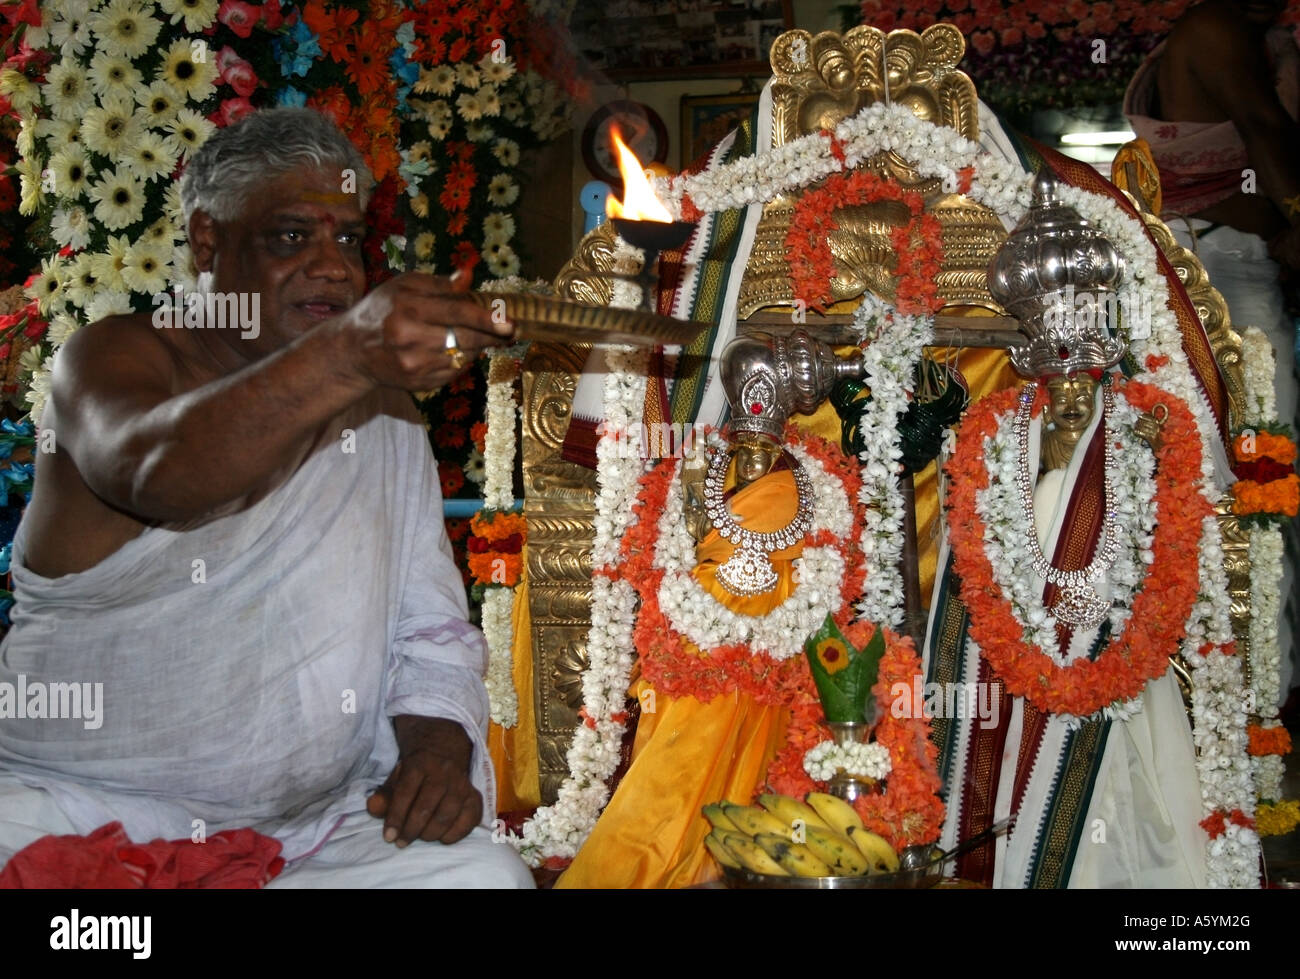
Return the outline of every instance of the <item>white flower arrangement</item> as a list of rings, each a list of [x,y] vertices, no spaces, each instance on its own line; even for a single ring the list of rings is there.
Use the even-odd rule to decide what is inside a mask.
[[[933,341],[933,317],[901,314],[869,292],[855,313],[853,328],[864,344],[864,376],[871,393],[862,413],[859,429],[866,446],[860,457],[862,482],[859,499],[867,507],[861,541],[866,575],[857,610],[866,620],[896,629],[902,622],[904,586],[900,564],[903,548],[904,501],[898,479],[902,454],[899,422],[907,408],[913,376],[925,345]]]
[[[487,431],[484,440],[484,508],[505,511],[514,507],[513,475],[517,450],[516,423],[518,408],[514,398],[515,371],[510,367],[515,353],[511,350],[495,350],[490,355],[486,404]],[[488,587],[484,593],[482,607],[482,627],[489,653],[485,682],[488,691],[491,720],[503,727],[513,727],[518,721],[518,698],[513,681],[513,660],[512,656],[514,589],[505,587]]]
[[[841,770],[847,775],[880,780],[888,776],[893,766],[888,748],[875,742],[867,743],[852,743],[844,747],[828,740],[820,743],[809,750],[804,756],[803,769],[815,782],[827,782]]]
[[[569,770],[553,805],[539,809],[523,826],[522,835],[509,838],[530,865],[537,866],[550,857],[572,858],[585,840],[609,797],[608,781],[616,769],[625,728],[623,709],[635,656],[632,640],[637,596],[631,584],[611,576],[622,535],[631,523],[641,467],[639,459],[625,458],[621,448],[634,421],[640,420],[645,394],[647,355],[645,351],[611,346],[608,351],[604,406],[605,423],[597,447],[599,491],[596,502],[591,621],[587,644],[588,666],[583,675],[583,723],[578,725],[566,759]]]

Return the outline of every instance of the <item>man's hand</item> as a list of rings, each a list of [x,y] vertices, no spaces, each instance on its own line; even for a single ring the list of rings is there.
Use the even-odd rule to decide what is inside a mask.
[[[482,818],[483,799],[467,777],[473,748],[463,728],[451,720],[403,715],[393,719],[399,750],[399,760],[386,782],[367,801],[367,809],[371,815],[384,820],[384,839],[403,848],[415,839],[453,843],[467,836]]]
[[[449,349],[449,333],[468,364],[485,348],[500,343],[514,332],[509,323],[494,323],[489,311],[464,297],[470,278],[460,272],[447,279],[420,273],[406,273],[390,280],[368,294],[339,319],[337,328],[347,336],[355,354],[352,365],[359,375],[372,383],[415,391],[429,390],[450,382],[464,369]]]

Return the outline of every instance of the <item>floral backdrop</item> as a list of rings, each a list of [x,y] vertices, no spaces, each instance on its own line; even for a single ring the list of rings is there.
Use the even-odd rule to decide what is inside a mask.
[[[108,314],[153,309],[152,296],[191,276],[176,179],[191,155],[217,129],[264,105],[308,105],[330,114],[362,151],[379,184],[369,209],[368,268],[372,283],[405,266],[442,273],[466,267],[479,279],[517,275],[522,265],[515,242],[521,154],[566,130],[570,105],[585,87],[565,46],[563,28],[570,4],[499,0],[487,6],[454,0],[417,3],[388,0],[354,3],[217,0],[70,0],[41,6],[27,0],[0,5],[9,33],[0,67],[0,110],[20,121],[16,139],[19,213],[33,218],[40,267],[26,290],[31,305],[7,330],[38,341],[22,353],[28,404],[38,410],[47,394],[51,359],[73,330]]]
[[[869,24],[885,30],[908,28],[919,31],[938,21],[952,22],[968,38],[964,69],[972,76],[982,99],[1004,113],[1026,113],[1035,109],[1101,105],[1118,102],[1140,63],[1169,30],[1171,25],[1196,0],[913,0],[862,0],[861,4],[843,8],[847,22]],[[1293,0],[1281,16],[1282,23],[1300,25],[1300,0]],[[1093,63],[1093,40],[1099,38],[1106,40],[1106,63]]]

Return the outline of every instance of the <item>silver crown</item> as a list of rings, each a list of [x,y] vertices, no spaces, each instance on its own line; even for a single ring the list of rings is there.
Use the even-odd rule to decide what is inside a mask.
[[[1038,377],[1111,367],[1124,357],[1125,346],[1116,336],[1116,288],[1124,273],[1124,259],[1104,234],[1056,196],[1057,181],[1045,168],[1034,178],[1032,206],[995,255],[987,272],[989,291],[1018,321],[1029,342],[1009,349],[1011,364],[1023,376]]]
[[[862,376],[862,355],[858,351],[846,358],[839,358],[828,345],[814,339],[804,329],[797,329],[788,338],[756,334],[732,340],[721,353],[721,380],[731,408],[730,434],[756,433],[780,440],[791,412],[813,413],[841,378]]]

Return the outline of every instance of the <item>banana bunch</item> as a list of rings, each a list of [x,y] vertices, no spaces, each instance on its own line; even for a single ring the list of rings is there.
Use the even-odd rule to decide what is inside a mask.
[[[714,828],[704,841],[707,848],[721,866],[777,876],[817,877],[838,876],[863,876],[898,871],[900,861],[892,846],[882,837],[865,829],[854,808],[842,799],[825,793],[809,793],[806,802],[787,796],[771,794],[760,796],[758,806],[743,806],[724,801],[702,807],[702,813]]]

